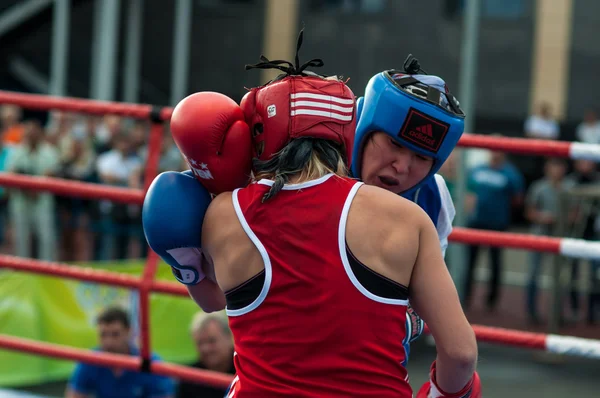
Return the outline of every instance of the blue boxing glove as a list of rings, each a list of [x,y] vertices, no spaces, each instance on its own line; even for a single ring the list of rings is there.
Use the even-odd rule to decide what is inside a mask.
[[[202,267],[201,237],[202,225],[206,211],[212,199],[208,191],[189,173],[184,173],[169,171],[157,176],[150,186],[144,201],[142,213],[142,220],[145,236],[150,248],[154,251],[167,263],[171,266],[173,274],[178,281],[186,285],[196,285],[206,277]]]

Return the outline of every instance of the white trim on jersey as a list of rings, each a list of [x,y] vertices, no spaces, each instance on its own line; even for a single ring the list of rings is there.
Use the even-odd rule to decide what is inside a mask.
[[[317,179],[308,181],[302,183],[294,184],[285,184],[282,190],[296,190],[310,187],[318,185],[326,181],[334,175],[333,173],[329,173]],[[274,182],[273,180],[265,179],[261,179],[256,183],[263,185],[273,186]]]
[[[394,305],[407,306],[409,301],[406,299],[391,299],[378,296],[368,291],[358,280],[352,271],[347,255],[346,248],[346,227],[349,210],[352,202],[358,190],[363,184],[362,182],[357,182],[352,188],[348,195],[343,208],[338,231],[338,243],[340,255],[344,268],[348,277],[357,290],[365,296],[370,299],[377,302]]]
[[[255,246],[258,250],[262,258],[265,269],[265,280],[261,291],[258,297],[249,305],[240,309],[231,310],[226,307],[226,314],[229,316],[240,316],[249,313],[258,307],[265,299],[268,293],[272,279],[272,268],[269,256],[267,250],[252,230],[246,220],[241,209],[238,198],[238,193],[239,189],[233,190],[232,198],[235,211],[238,218],[244,230]]]

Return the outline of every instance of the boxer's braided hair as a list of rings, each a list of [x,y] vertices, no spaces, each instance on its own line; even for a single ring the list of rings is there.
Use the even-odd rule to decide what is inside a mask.
[[[345,163],[345,153],[342,146],[332,141],[307,137],[292,140],[280,151],[268,160],[253,159],[253,167],[256,179],[265,178],[274,179],[273,187],[261,198],[263,203],[276,195],[293,176],[298,176],[300,182],[328,172],[333,173],[347,173]],[[272,81],[276,81],[292,75],[301,76],[311,76],[327,77],[305,70],[310,67],[322,67],[325,63],[320,59],[312,59],[300,65],[299,53],[303,40],[303,28],[298,37],[294,64],[288,61],[280,60],[269,60],[262,54],[260,63],[245,66],[245,70],[256,69],[277,69],[284,72]]]
[[[341,145],[329,140],[306,137],[293,140],[269,160],[253,159],[253,166],[255,173],[255,178],[259,179],[263,177],[273,179],[274,183],[271,188],[262,198],[263,203],[277,194],[293,176],[298,176],[300,181],[305,181],[316,176],[320,177],[326,173],[347,174],[344,152]]]

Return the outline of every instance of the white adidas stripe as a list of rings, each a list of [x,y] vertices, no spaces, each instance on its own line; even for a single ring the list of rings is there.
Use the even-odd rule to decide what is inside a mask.
[[[353,112],[353,107],[344,107],[327,103],[311,101],[294,101],[290,103],[292,108],[305,107],[313,107],[329,109],[347,113]]]
[[[350,105],[354,103],[354,99],[349,99],[326,95],[310,93],[297,93],[293,94],[290,94],[291,99],[314,99],[333,102],[341,104]]]
[[[344,115],[336,113],[315,110],[305,109],[301,109],[297,110],[291,110],[291,116],[304,115],[319,116],[326,117],[343,121],[351,121],[353,116],[354,115]]]

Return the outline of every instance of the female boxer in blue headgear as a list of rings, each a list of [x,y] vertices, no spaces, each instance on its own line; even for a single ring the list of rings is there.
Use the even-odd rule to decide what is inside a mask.
[[[405,62],[403,71],[390,70],[379,73],[371,78],[366,88],[364,97],[357,99],[357,111],[358,119],[353,154],[352,175],[371,185],[375,185],[398,194],[416,203],[426,211],[437,228],[442,250],[445,254],[455,212],[453,202],[443,177],[436,174],[455,147],[464,130],[464,115],[457,100],[451,95],[444,81],[439,77],[425,74],[414,57],[410,54]],[[411,318],[407,318],[407,338],[404,345],[408,356],[410,344],[422,333],[423,323],[414,312],[410,311]]]

